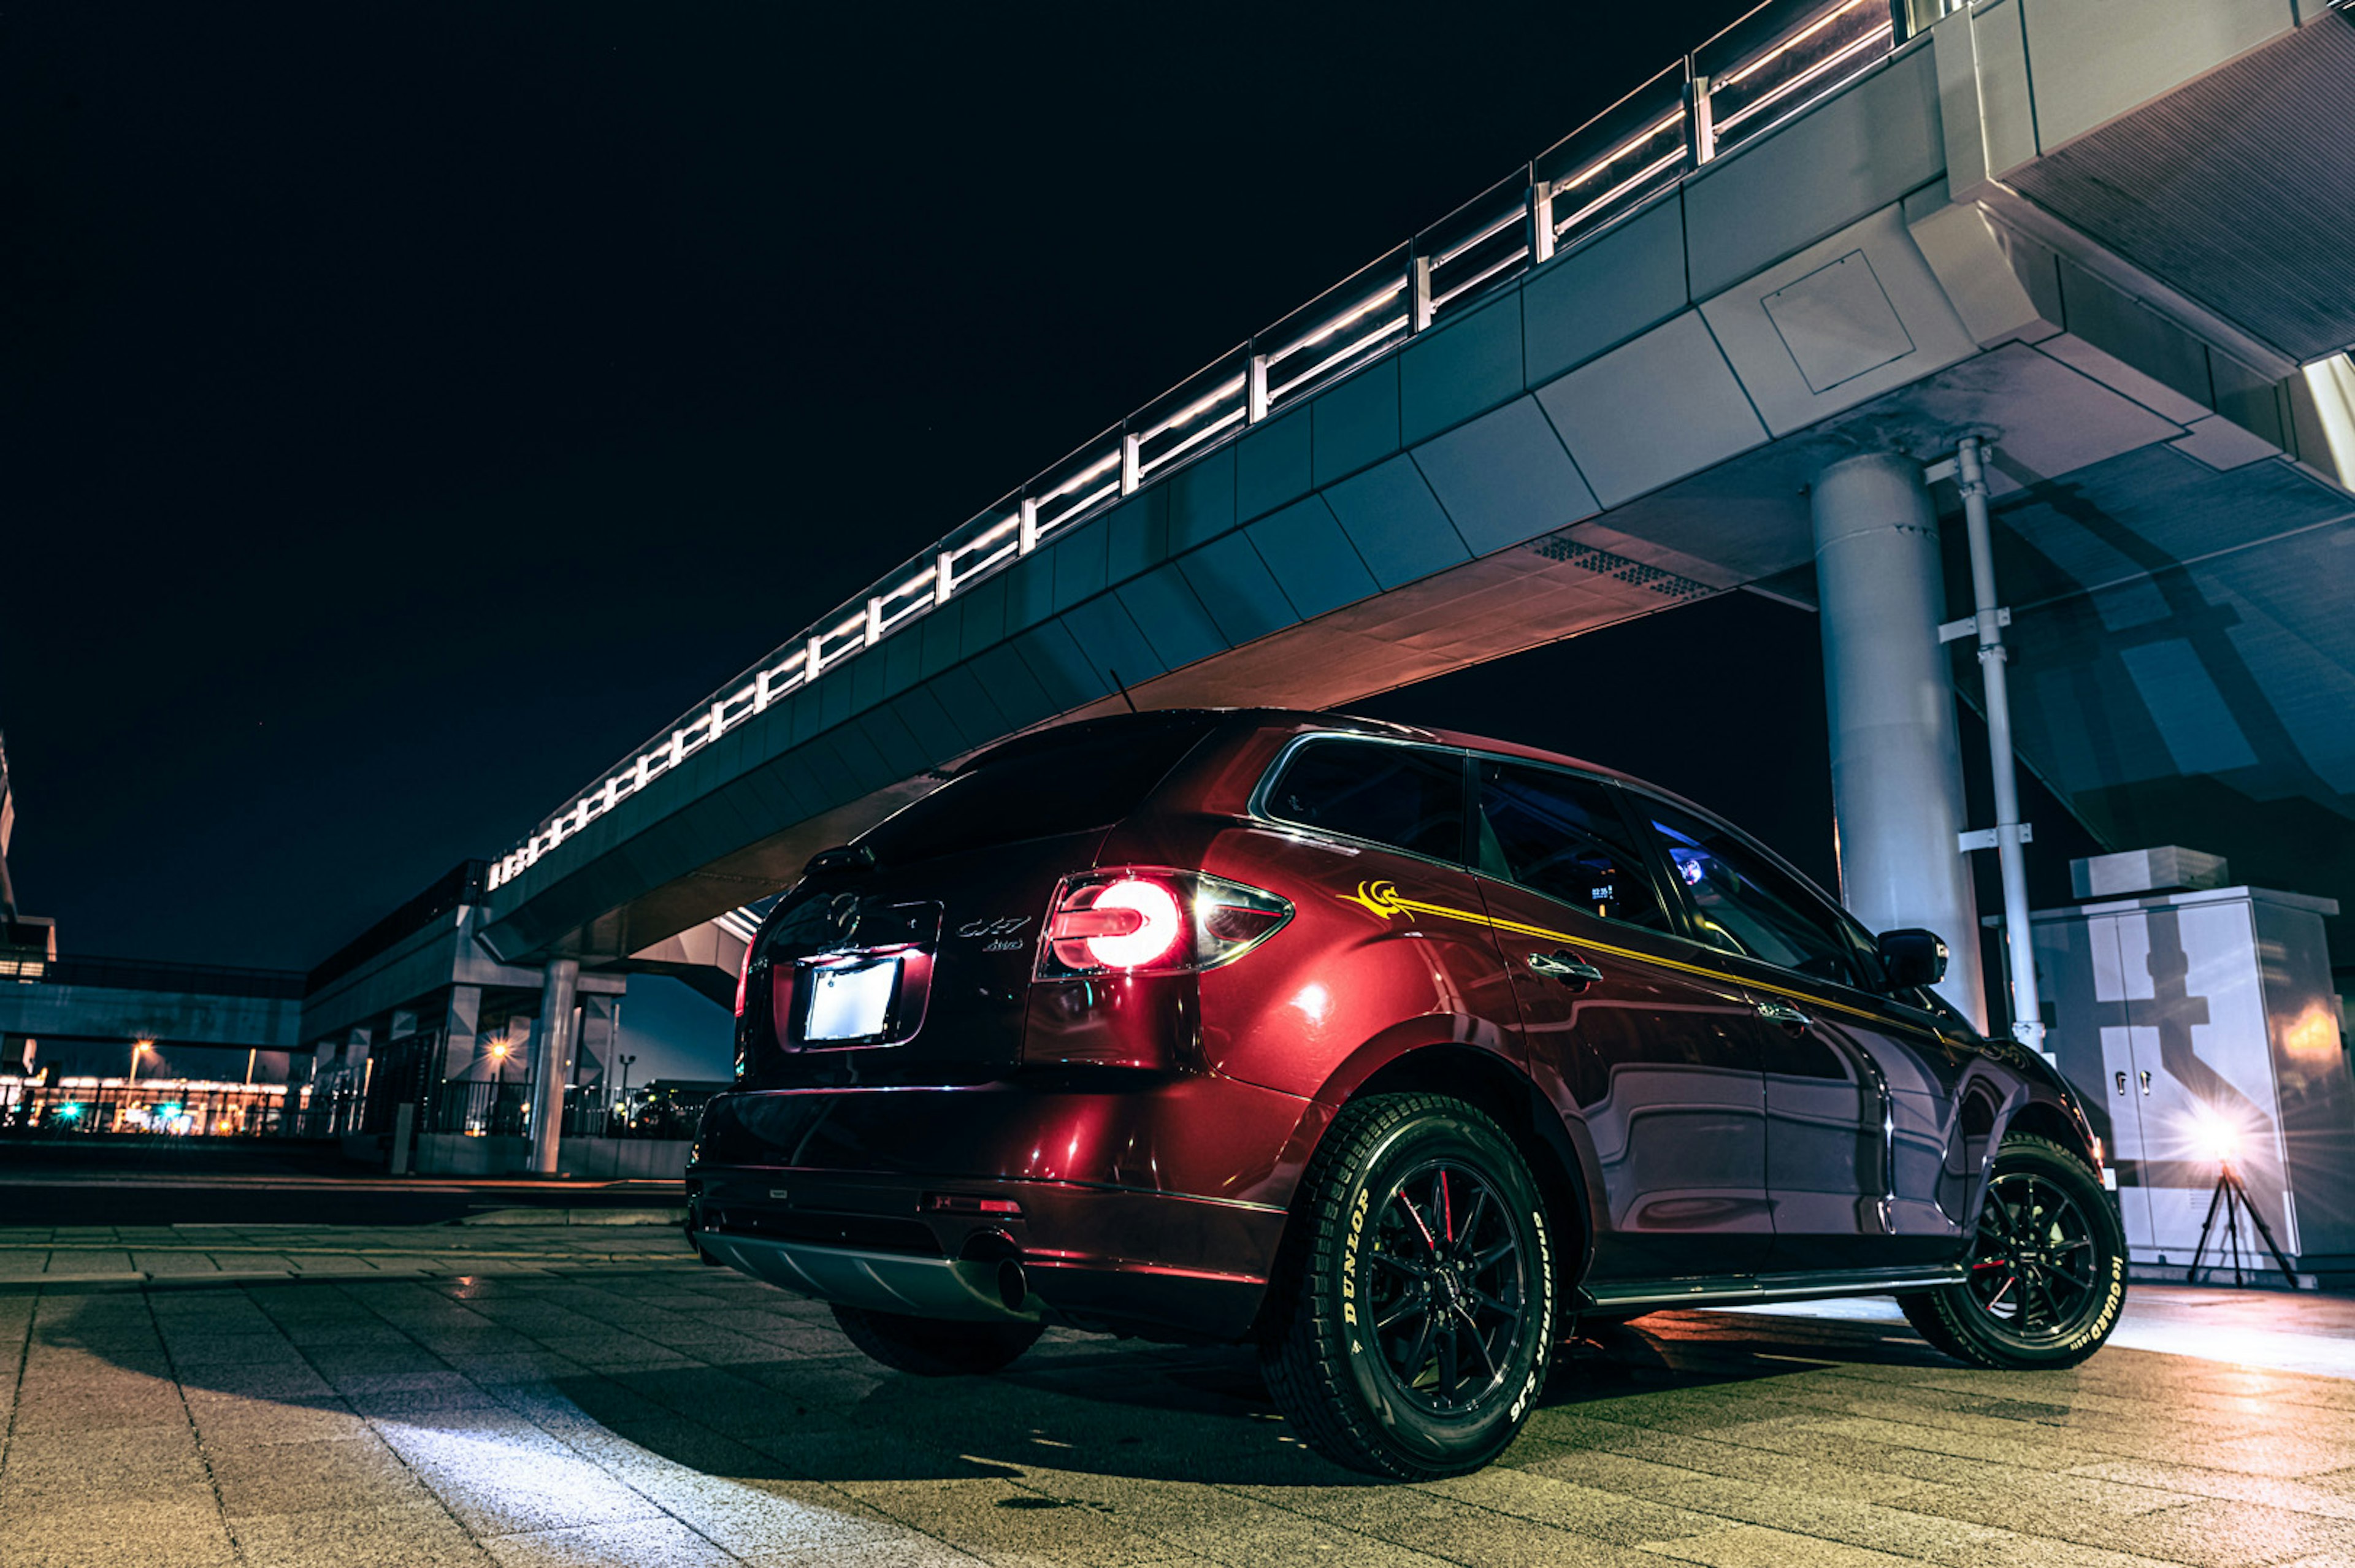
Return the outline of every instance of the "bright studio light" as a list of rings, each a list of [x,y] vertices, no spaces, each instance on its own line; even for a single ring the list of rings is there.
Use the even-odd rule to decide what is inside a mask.
[[[2190,1133],[2192,1146],[2201,1158],[2227,1165],[2238,1158],[2242,1143],[2240,1129],[2213,1110],[2204,1108],[2194,1115]]]

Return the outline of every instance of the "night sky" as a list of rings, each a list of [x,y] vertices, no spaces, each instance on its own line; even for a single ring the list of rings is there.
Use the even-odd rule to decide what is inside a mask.
[[[57,915],[66,953],[305,967],[464,856],[497,854],[564,795],[815,615],[1153,396],[1488,185],[1741,11],[1738,4],[1600,9],[1258,6],[922,11],[893,6],[16,7],[0,19],[0,707],[19,798],[15,880],[27,912]],[[1823,722],[1812,617],[1740,595],[1367,706],[1537,741],[1636,770],[1734,813],[1810,868],[1828,873],[1829,796],[1819,768],[1728,799],[1729,731],[1788,720],[1791,755],[1820,757]]]

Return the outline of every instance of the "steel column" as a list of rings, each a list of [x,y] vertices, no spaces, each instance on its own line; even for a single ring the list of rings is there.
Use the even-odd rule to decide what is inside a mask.
[[[1946,939],[1951,965],[1938,990],[1983,1029],[1986,1023],[1975,895],[1958,841],[1964,820],[1964,795],[1953,690],[1937,631],[1945,597],[1935,517],[1917,464],[1895,453],[1870,453],[1836,462],[1818,474],[1811,492],[1841,897],[1871,930],[1924,927]]]
[[[579,964],[575,958],[554,958],[546,965],[539,1025],[536,1032],[533,1068],[531,1126],[531,1170],[541,1176],[557,1175],[564,1092],[572,1053],[571,1038]]]

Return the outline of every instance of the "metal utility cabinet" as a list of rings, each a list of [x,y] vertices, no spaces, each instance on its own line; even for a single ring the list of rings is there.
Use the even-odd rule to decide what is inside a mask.
[[[2344,1275],[2355,1271],[2355,1094],[2325,940],[2323,917],[2338,912],[2333,901],[2241,886],[2137,895],[2032,913],[2034,952],[2051,1024],[2047,1043],[2086,1104],[2118,1170],[2120,1205],[2134,1264],[2189,1264],[2228,1147],[2253,1201],[2302,1275]],[[2213,1261],[2223,1232],[2221,1221],[2208,1254]]]

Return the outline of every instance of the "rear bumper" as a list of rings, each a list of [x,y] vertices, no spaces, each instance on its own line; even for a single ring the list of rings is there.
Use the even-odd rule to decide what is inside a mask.
[[[756,1278],[824,1300],[926,1318],[973,1321],[1036,1321],[1042,1313],[1027,1302],[1008,1303],[998,1285],[998,1266],[981,1259],[926,1258],[704,1230],[699,1234],[703,1246],[724,1263]]]
[[[716,1257],[754,1276],[825,1300],[929,1317],[1040,1319],[1170,1339],[1231,1340],[1249,1332],[1264,1295],[1300,1166],[1328,1113],[1308,1101],[1211,1077],[1153,1080],[1111,1093],[998,1084],[969,1088],[748,1092],[719,1097],[707,1112],[688,1176],[690,1211],[703,1245]],[[1024,1289],[1010,1307],[999,1264],[1018,1260]]]

